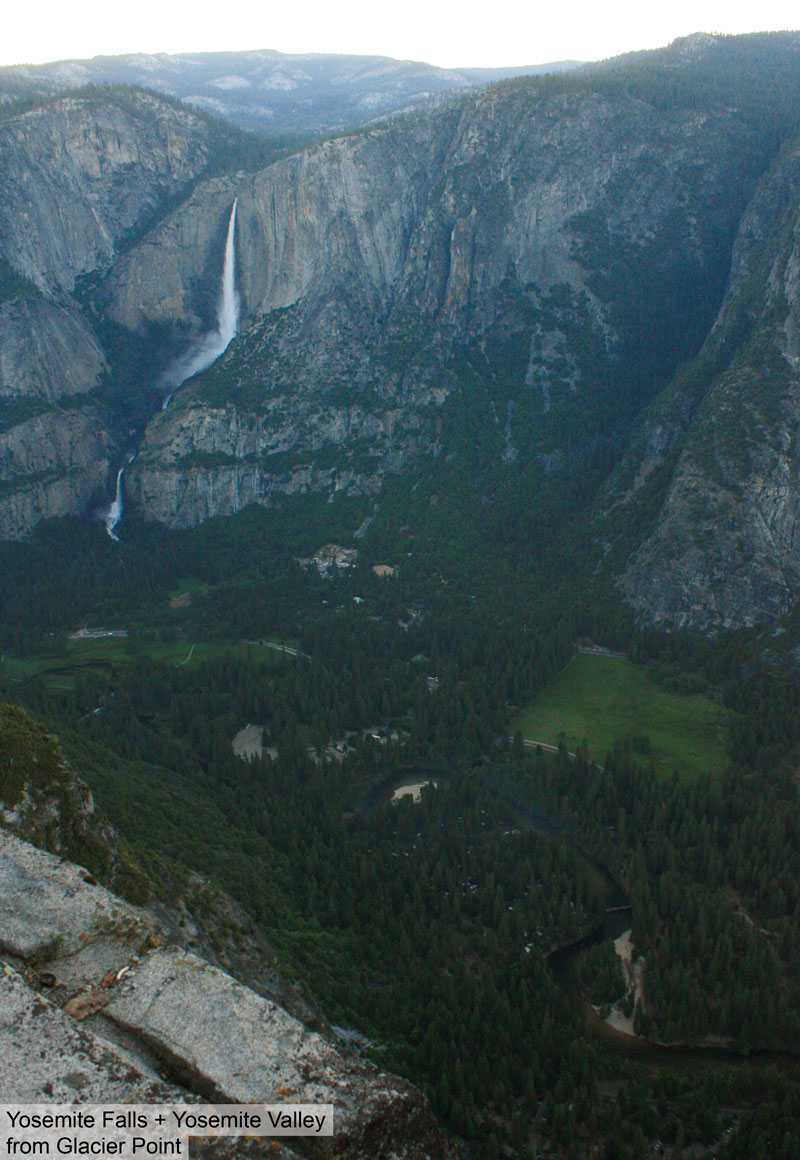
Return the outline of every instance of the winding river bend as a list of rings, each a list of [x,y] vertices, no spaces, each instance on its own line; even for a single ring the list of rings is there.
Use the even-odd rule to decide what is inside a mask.
[[[181,385],[197,374],[207,369],[222,355],[238,332],[239,316],[239,299],[236,289],[236,262],[235,243],[236,219],[238,199],[235,199],[229,216],[224,254],[221,283],[217,312],[217,324],[215,329],[205,334],[168,368],[162,379],[164,395],[161,409],[166,410]],[[138,452],[138,443],[126,451],[125,460],[117,472],[114,498],[103,517],[107,532],[113,540],[119,540],[115,530],[124,513],[124,473]]]
[[[479,766],[472,773],[489,792],[515,811],[520,820],[546,838],[562,837],[598,874],[604,885],[604,914],[591,929],[575,940],[552,950],[546,957],[549,968],[559,983],[585,1011],[588,1027],[616,1052],[650,1063],[695,1066],[718,1064],[759,1067],[775,1065],[800,1075],[800,1055],[784,1050],[754,1050],[745,1055],[733,1048],[696,1044],[661,1044],[643,1037],[625,1034],[606,1024],[579,992],[572,976],[572,964],[581,952],[591,946],[616,939],[631,927],[631,906],[628,894],[607,866],[590,852],[570,827],[553,819],[506,790],[496,779],[485,775]]]

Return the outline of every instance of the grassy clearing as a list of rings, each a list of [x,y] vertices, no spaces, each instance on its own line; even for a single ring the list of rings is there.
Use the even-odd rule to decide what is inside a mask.
[[[276,660],[281,654],[275,649],[266,646],[229,641],[210,641],[192,642],[184,640],[171,642],[145,641],[122,637],[100,637],[64,641],[50,653],[24,657],[15,657],[4,653],[3,664],[6,679],[11,682],[17,682],[40,675],[49,688],[73,689],[78,674],[94,672],[107,675],[129,663],[137,657],[146,656],[177,666],[194,667],[206,661],[228,654],[259,662]]]
[[[210,591],[210,586],[196,579],[190,578],[184,580],[174,589],[168,595],[169,606],[172,610],[187,607],[199,599],[204,599]]]
[[[721,774],[727,763],[726,754],[727,716],[720,706],[705,696],[668,693],[653,681],[642,667],[623,659],[582,654],[577,656],[546,690],[519,716],[514,726],[527,738],[555,744],[563,739],[572,752],[586,739],[591,757],[601,762],[616,740],[631,736],[650,739],[650,751],[642,755],[644,760],[653,760],[657,773],[669,777],[675,769],[682,778],[691,778],[702,772]]]

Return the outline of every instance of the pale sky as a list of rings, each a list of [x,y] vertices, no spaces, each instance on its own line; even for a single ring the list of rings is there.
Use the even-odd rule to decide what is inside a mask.
[[[376,54],[424,61],[445,67],[522,65],[568,59],[595,60],[635,49],[657,47],[695,31],[736,33],[800,27],[796,1],[680,0],[654,5],[626,0],[525,3],[521,0],[404,0],[399,4],[386,4],[376,0],[279,0],[241,0],[237,5],[201,0],[187,5],[170,0],[140,0],[116,5],[112,0],[35,0],[6,6],[0,42],[0,64],[33,63],[106,54],[268,49],[289,52]]]

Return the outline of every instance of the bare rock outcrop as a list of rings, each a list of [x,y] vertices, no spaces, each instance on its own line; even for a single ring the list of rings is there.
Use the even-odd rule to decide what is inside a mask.
[[[0,537],[11,539],[23,537],[43,518],[83,514],[92,500],[103,494],[109,474],[113,444],[99,407],[88,405],[70,410],[46,410],[0,432]]]
[[[4,1101],[11,1103],[61,1102],[112,1103],[116,1102],[147,1103],[182,1101],[187,1096],[183,1090],[166,1082],[123,1049],[75,1022],[56,1005],[30,987],[20,973],[5,965],[0,970],[0,1086]]]
[[[51,403],[65,398],[89,393],[98,386],[106,361],[97,338],[82,315],[73,307],[57,305],[42,298],[29,295],[15,298],[0,305],[0,399],[34,399]]]
[[[24,962],[47,963],[64,995],[71,999],[85,987],[99,986],[110,970],[115,974],[157,938],[157,925],[148,913],[124,902],[100,885],[82,868],[39,849],[0,828],[0,951]]]
[[[169,1063],[186,1086],[217,1102],[267,1103],[285,1101],[334,1104],[339,1150],[348,1141],[385,1132],[386,1144],[393,1135],[399,1144],[406,1133],[409,1147],[428,1117],[421,1095],[406,1082],[379,1072],[372,1064],[343,1056],[317,1032],[311,1032],[277,1005],[263,998],[200,958],[176,948],[152,951],[116,989],[105,1015],[144,1040]]]
[[[322,1035],[309,1030],[286,1011],[196,955],[178,947],[159,948],[160,928],[149,912],[122,902],[80,869],[0,829],[0,949],[10,962],[0,980],[0,1079],[6,1099],[68,1099],[79,1089],[82,1100],[148,1102],[203,1098],[220,1102],[281,1102],[334,1103],[336,1133],[333,1142],[319,1144],[322,1153],[358,1160],[444,1158],[451,1152],[422,1095],[409,1084],[341,1051]],[[46,987],[47,998],[30,990],[22,975],[40,991]]]
[[[0,446],[0,538],[25,536],[42,518],[81,515],[109,489],[114,418],[91,399],[109,366],[105,353],[79,302],[78,283],[87,277],[99,277],[135,237],[146,231],[167,200],[183,192],[205,171],[219,135],[200,117],[153,94],[118,89],[71,94],[4,118],[0,127]],[[87,396],[82,413],[73,410],[79,396]]]

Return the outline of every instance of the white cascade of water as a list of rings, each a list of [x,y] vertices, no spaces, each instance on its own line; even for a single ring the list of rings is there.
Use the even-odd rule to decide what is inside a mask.
[[[125,463],[119,468],[116,479],[115,497],[107,511],[104,522],[109,536],[119,543],[119,537],[115,534],[115,529],[121,518],[123,511],[123,498],[122,483],[125,470],[136,457],[136,453],[131,451],[126,454]]]
[[[114,530],[121,517],[123,504],[122,495],[122,478],[126,467],[122,466],[119,469],[117,474],[115,496],[108,510],[105,520],[106,529],[109,536],[117,542],[119,539]]]
[[[235,240],[236,218],[238,199],[234,199],[227,230],[221,287],[217,310],[217,329],[202,336],[194,346],[174,363],[165,374],[163,380],[166,391],[162,409],[166,409],[180,386],[190,378],[211,366],[224,352],[237,333],[239,317],[239,299],[235,285]]]
[[[238,199],[234,199],[227,230],[220,295],[217,310],[217,329],[204,335],[186,354],[176,361],[164,375],[163,382],[166,392],[162,407],[163,411],[167,408],[179,387],[191,377],[212,365],[224,352],[238,331],[239,311],[239,298],[235,284],[235,240],[236,218]],[[136,452],[128,452],[125,463],[117,472],[115,496],[105,516],[105,525],[110,538],[119,541],[115,529],[123,514],[123,478],[125,469],[135,458]]]

